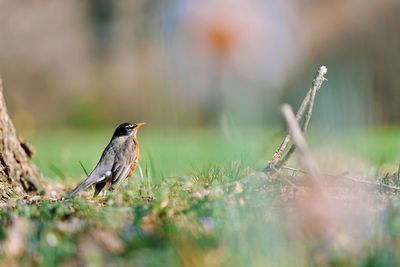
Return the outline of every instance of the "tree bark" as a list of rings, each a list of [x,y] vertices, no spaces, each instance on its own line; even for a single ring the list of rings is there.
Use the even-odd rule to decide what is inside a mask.
[[[30,145],[23,141],[17,134],[14,126],[8,114],[3,94],[2,81],[0,77],[0,202],[4,202],[13,197],[22,197],[32,193],[35,194],[43,192],[44,188],[44,180],[40,172],[31,160],[34,152]]]

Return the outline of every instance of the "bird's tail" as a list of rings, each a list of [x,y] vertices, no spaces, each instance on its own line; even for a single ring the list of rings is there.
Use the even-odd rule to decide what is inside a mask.
[[[95,180],[93,176],[90,176],[87,178],[80,184],[74,189],[67,194],[66,198],[68,199],[72,198],[78,194],[81,191],[86,189],[92,185],[98,180],[96,178]]]
[[[87,188],[88,187],[85,182],[87,181],[85,181],[80,184],[74,189],[68,193],[66,197],[67,199],[72,198],[76,195],[81,191]]]

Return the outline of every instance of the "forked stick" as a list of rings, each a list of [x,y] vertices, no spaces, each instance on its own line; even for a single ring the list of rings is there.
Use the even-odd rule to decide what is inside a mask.
[[[312,114],[316,93],[321,87],[323,82],[326,80],[324,76],[327,72],[327,68],[325,66],[321,66],[319,70],[312,83],[312,86],[303,100],[301,105],[296,115],[296,119],[298,123],[302,123],[301,122],[308,106],[308,110],[302,128],[303,134],[307,130]],[[288,161],[295,148],[293,144],[289,150],[286,154],[284,158],[282,158],[283,154],[287,150],[288,146],[291,141],[291,137],[289,132],[285,137],[281,145],[276,151],[264,171],[265,173],[270,174],[275,173],[282,166]]]
[[[309,172],[312,178],[317,178],[319,171],[317,164],[313,158],[304,137],[301,129],[289,104],[285,104],[281,106],[281,111],[286,121],[288,127],[289,133],[294,144],[298,150],[300,154],[300,159],[301,163],[305,169]]]

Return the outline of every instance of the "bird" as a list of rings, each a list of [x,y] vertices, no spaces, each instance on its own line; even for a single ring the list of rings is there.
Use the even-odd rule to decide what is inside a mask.
[[[72,198],[82,191],[95,184],[95,191],[93,197],[95,197],[101,192],[109,181],[111,184],[109,191],[113,191],[117,185],[132,174],[138,165],[140,155],[139,150],[139,143],[137,137],[138,129],[147,123],[142,122],[137,124],[125,123],[120,124],[116,129],[109,143],[104,150],[97,165],[87,178],[74,189],[67,194],[67,199]]]

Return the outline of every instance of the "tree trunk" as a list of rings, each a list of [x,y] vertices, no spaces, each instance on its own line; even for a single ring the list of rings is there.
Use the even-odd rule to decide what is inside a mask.
[[[2,81],[0,77],[0,202],[5,202],[12,197],[22,197],[30,193],[39,193],[44,190],[44,181],[41,174],[36,166],[32,163],[31,159],[33,155],[33,149],[18,136],[14,126],[8,114],[3,94]]]

